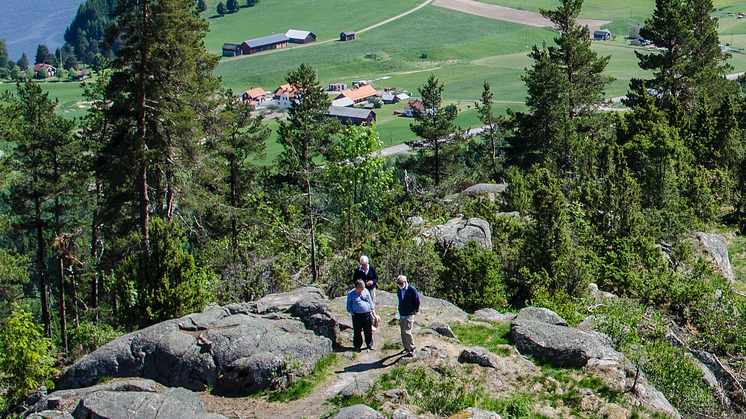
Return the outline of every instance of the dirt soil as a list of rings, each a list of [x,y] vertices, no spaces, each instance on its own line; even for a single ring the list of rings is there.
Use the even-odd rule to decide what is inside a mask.
[[[503,6],[485,3],[473,0],[435,0],[432,4],[436,6],[471,14],[484,17],[538,27],[543,27],[552,26],[552,22],[545,18],[539,13],[514,9]],[[599,30],[601,26],[612,22],[611,21],[587,19],[577,19],[579,24],[588,26],[591,32]]]

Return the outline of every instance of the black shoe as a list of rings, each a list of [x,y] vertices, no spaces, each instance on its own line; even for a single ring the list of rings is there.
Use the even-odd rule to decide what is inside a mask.
[[[367,348],[368,350],[372,351],[374,350],[374,346],[371,344],[372,345],[368,345]]]
[[[355,348],[354,351],[358,353],[362,352],[361,351],[361,348]]]

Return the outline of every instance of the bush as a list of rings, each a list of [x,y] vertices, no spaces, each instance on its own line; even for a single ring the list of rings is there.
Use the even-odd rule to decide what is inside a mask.
[[[149,238],[150,248],[148,252],[138,251],[125,259],[115,275],[114,286],[118,296],[120,321],[128,325],[145,326],[175,317],[202,310],[213,298],[212,286],[216,281],[213,274],[203,267],[198,268],[192,256],[185,251],[186,242],[181,228],[176,223],[154,218],[149,224]],[[140,233],[131,237],[133,242],[140,243]]]
[[[33,315],[14,303],[11,314],[7,322],[0,331],[0,387],[7,388],[7,393],[0,400],[0,404],[4,411],[20,402],[39,386],[55,387],[52,378],[59,372],[54,368],[55,360],[50,354],[54,348],[51,340],[42,335],[43,327],[32,322]]]
[[[82,322],[78,327],[68,331],[69,335],[69,342],[70,348],[78,348],[83,354],[92,352],[108,342],[122,335],[122,333],[117,331],[110,325],[101,323],[97,325],[90,322]]]
[[[502,280],[499,256],[490,250],[481,249],[475,242],[470,241],[465,249],[450,248],[443,260],[444,270],[441,274],[437,287],[438,297],[445,299],[470,312],[483,308],[497,308],[507,306],[505,287]]]

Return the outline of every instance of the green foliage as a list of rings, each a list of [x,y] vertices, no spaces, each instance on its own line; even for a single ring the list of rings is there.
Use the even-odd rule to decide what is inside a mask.
[[[117,331],[110,325],[103,323],[97,325],[87,321],[83,321],[79,326],[69,330],[69,347],[76,348],[84,354],[90,353],[107,343],[117,338],[124,333]]]
[[[178,316],[200,311],[213,299],[213,289],[216,278],[207,268],[195,266],[194,258],[185,249],[186,242],[182,229],[173,221],[167,222],[159,218],[153,218],[150,223],[151,239],[149,252],[137,251],[123,260],[121,265],[115,272],[114,287],[118,297],[119,306],[118,315],[121,322],[127,325],[145,326]],[[141,233],[135,233],[131,238],[132,243],[141,241]]]
[[[35,389],[42,385],[53,388],[54,384],[52,380],[58,371],[54,368],[55,359],[50,355],[54,349],[51,340],[43,336],[43,328],[32,321],[33,315],[15,303],[12,312],[0,331],[0,385],[7,389],[7,393],[0,399],[0,410],[5,412],[7,408],[13,406],[21,401]]]
[[[221,16],[221,17],[227,14],[228,12],[226,7],[224,3],[222,1],[220,2],[219,2],[216,8],[216,10],[217,14]]]
[[[471,312],[484,308],[498,308],[507,306],[505,285],[502,280],[499,256],[491,250],[481,249],[476,242],[472,241],[463,249],[452,247],[448,249],[443,259],[444,270],[440,275],[437,288],[437,296],[455,304],[466,311]]]
[[[510,330],[510,323],[506,322],[490,326],[475,324],[453,323],[449,325],[461,342],[469,346],[481,346],[501,356],[509,356],[515,352],[509,344],[508,338]]]
[[[285,389],[271,393],[267,399],[270,402],[291,402],[302,398],[310,394],[316,386],[325,380],[327,376],[331,373],[331,369],[338,364],[338,360],[336,354],[332,354],[318,361],[309,375],[294,381]]]
[[[706,411],[714,406],[716,402],[712,392],[702,381],[702,372],[696,362],[690,357],[686,355],[686,349],[671,345],[667,340],[659,340],[646,345],[647,351],[653,359],[643,366],[643,370],[655,388],[664,393],[671,404],[682,412],[697,412]]]
[[[227,12],[230,13],[235,13],[239,11],[240,9],[238,2],[238,0],[227,0],[226,7]]]
[[[449,109],[443,105],[443,95],[444,85],[432,73],[427,82],[418,89],[422,99],[423,111],[414,107],[413,112],[415,122],[410,124],[411,131],[418,136],[420,140],[408,143],[413,149],[419,151],[421,158],[432,153],[432,166],[427,173],[433,176],[436,185],[440,184],[441,179],[445,177],[444,162],[441,155],[442,149],[455,146],[459,142],[457,137],[448,142],[442,141],[450,138],[457,130],[454,122],[459,111],[453,107]]]

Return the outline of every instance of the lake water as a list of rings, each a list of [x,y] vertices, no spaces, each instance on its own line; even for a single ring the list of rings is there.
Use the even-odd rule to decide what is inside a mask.
[[[74,18],[78,8],[86,0],[0,0],[0,37],[5,40],[11,61],[17,61],[25,51],[31,65],[33,64],[38,44],[45,44],[52,53],[64,44],[64,33]]]

